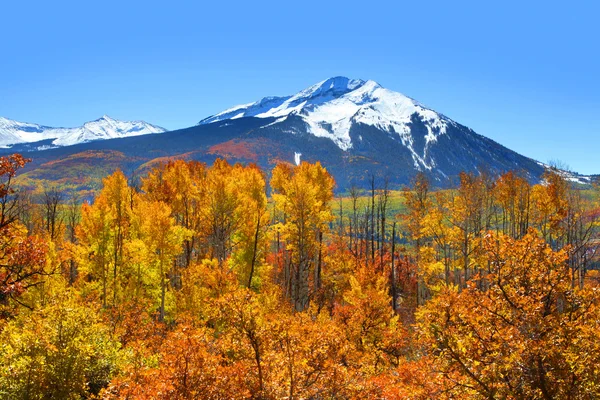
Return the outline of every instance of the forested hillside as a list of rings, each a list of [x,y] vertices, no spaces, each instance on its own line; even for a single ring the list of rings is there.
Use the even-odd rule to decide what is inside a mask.
[[[527,177],[513,171],[498,177],[462,173],[456,190],[432,191],[426,176],[420,175],[399,195],[390,191],[386,182],[370,181],[370,190],[352,189],[345,198],[334,198],[334,179],[320,163],[278,164],[268,174],[254,164],[234,165],[220,158],[211,166],[200,162],[177,160],[155,165],[142,177],[129,178],[119,170],[107,177],[91,202],[48,185],[40,194],[15,189],[14,180],[29,161],[17,154],[0,158],[0,399],[59,399],[326,399],[591,399],[600,397],[600,303],[597,265],[599,205],[556,172],[548,169],[541,184],[532,185]]]

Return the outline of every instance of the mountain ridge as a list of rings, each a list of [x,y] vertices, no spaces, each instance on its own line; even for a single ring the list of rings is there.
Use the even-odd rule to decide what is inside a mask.
[[[0,116],[0,146],[7,147],[22,144],[28,144],[45,141],[41,150],[53,146],[65,146],[92,141],[134,136],[147,134],[164,133],[167,129],[142,121],[123,121],[112,118],[107,115],[103,116],[95,120],[86,122],[82,126],[69,128],[61,127],[55,127],[13,120]],[[51,139],[50,143],[45,142]]]

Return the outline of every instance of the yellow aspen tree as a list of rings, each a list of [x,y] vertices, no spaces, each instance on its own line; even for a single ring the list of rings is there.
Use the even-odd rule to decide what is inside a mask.
[[[269,216],[267,208],[266,185],[264,176],[258,167],[251,165],[246,167],[236,166],[233,176],[237,183],[239,202],[236,212],[240,221],[239,228],[235,236],[236,249],[233,254],[234,262],[241,267],[240,276],[249,289],[252,285],[253,280],[256,276],[256,268],[264,263],[267,249],[267,232],[269,221]]]
[[[147,254],[147,267],[152,269],[159,288],[159,294],[158,319],[161,321],[165,320],[166,298],[170,280],[170,273],[175,263],[176,256],[180,254],[183,241],[189,236],[189,232],[184,228],[177,225],[174,218],[171,215],[171,209],[165,203],[157,201],[141,201],[136,211],[141,218],[141,239],[145,246]]]
[[[309,277],[311,269],[315,272],[313,286],[318,288],[322,267],[319,262],[318,257],[322,244],[322,235],[327,232],[329,223],[333,217],[330,204],[333,194],[334,180],[320,163],[311,164],[304,162],[298,166],[291,168],[281,164],[275,167],[272,174],[271,185],[276,208],[284,214],[285,218],[280,225],[283,238],[286,243],[286,249],[290,252],[291,256],[289,279],[289,291],[296,310],[301,311],[308,307],[310,298]]]
[[[92,280],[100,278],[102,286],[102,304],[115,306],[119,299],[121,288],[120,273],[124,267],[124,248],[129,236],[129,228],[131,220],[130,198],[131,194],[126,177],[118,170],[103,180],[103,188],[92,205],[85,204],[82,208],[81,222],[78,230],[80,261],[91,275]],[[107,292],[112,289],[111,295]]]

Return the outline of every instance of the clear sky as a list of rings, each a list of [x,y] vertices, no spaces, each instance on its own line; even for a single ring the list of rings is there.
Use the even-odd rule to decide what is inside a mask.
[[[105,114],[128,121],[140,119],[172,129],[191,126],[201,119],[233,105],[255,101],[264,96],[292,94],[316,82],[338,75],[375,80],[385,87],[403,93],[518,152],[542,161],[559,160],[581,173],[600,173],[600,37],[598,1],[412,1],[254,1],[83,1],[46,1],[4,0],[0,4],[0,116],[52,126],[76,126]]]

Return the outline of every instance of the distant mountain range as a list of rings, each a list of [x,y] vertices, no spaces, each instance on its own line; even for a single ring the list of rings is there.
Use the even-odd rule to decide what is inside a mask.
[[[62,128],[47,128],[36,125],[14,123],[8,131],[0,118],[0,144],[13,146],[3,151],[21,151],[34,160],[28,171],[29,182],[58,179],[65,183],[83,180],[70,175],[82,165],[89,169],[98,168],[107,172],[117,167],[131,173],[139,172],[157,162],[173,158],[193,159],[211,163],[218,157],[224,157],[233,162],[254,162],[268,170],[277,162],[321,161],[336,178],[339,191],[354,185],[366,187],[372,175],[380,181],[386,178],[393,187],[408,184],[418,171],[426,173],[436,186],[447,187],[455,183],[460,172],[486,172],[496,174],[512,170],[517,171],[533,182],[539,180],[545,169],[545,165],[515,152],[400,93],[386,89],[374,81],[334,77],[313,85],[291,96],[267,97],[253,103],[237,106],[201,120],[197,126],[168,132],[144,122],[121,122],[105,117],[65,133]],[[569,179],[586,184],[592,178],[570,173]],[[87,182],[90,188],[98,182]],[[19,138],[20,142],[9,141]]]
[[[99,119],[84,123],[81,127],[67,128],[58,128],[29,123],[20,122],[0,117],[0,147],[10,147],[18,144],[46,142],[39,146],[42,150],[50,147],[67,146],[94,141],[127,137],[166,132],[166,129],[141,121],[120,121],[105,115]]]

